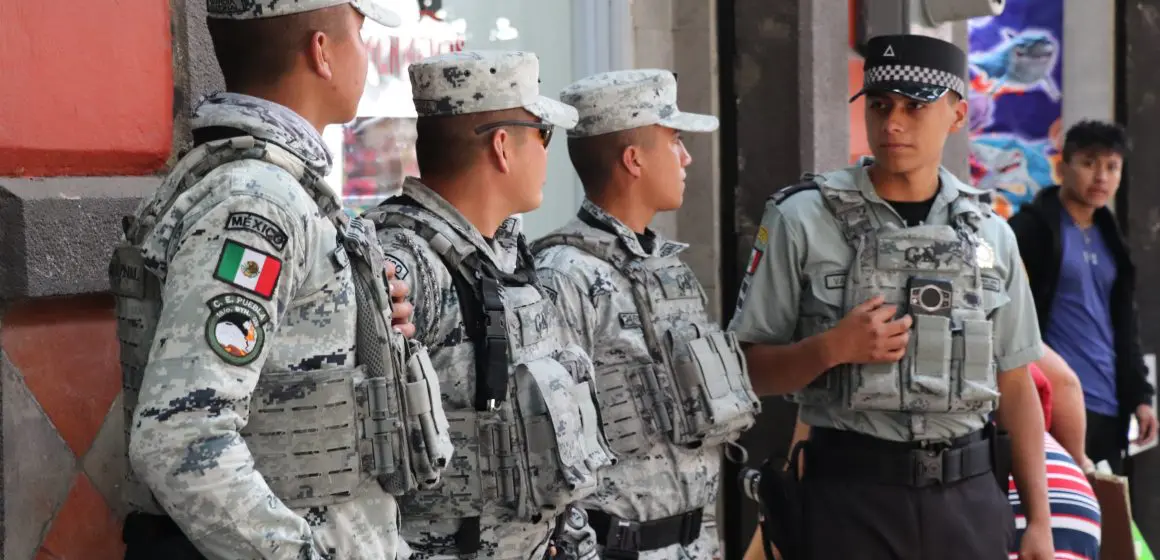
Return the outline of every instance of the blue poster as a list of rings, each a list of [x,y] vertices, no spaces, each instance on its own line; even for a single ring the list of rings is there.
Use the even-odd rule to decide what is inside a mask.
[[[1030,201],[1039,189],[1057,183],[1055,168],[1062,142],[1061,118],[1062,112],[1062,41],[1063,9],[1062,0],[1009,0],[1000,16],[976,18],[969,21],[969,126],[971,142],[970,161],[972,182],[977,186],[991,191],[996,212],[1006,218],[1015,213],[1021,205]]]

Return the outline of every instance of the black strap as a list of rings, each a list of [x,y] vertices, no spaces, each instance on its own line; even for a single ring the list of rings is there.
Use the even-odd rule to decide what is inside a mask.
[[[192,129],[193,148],[206,143],[236,137],[248,136],[251,134],[239,129],[226,126],[211,126]]]
[[[770,196],[769,199],[774,201],[776,205],[780,205],[785,200],[792,195],[810,190],[816,190],[820,188],[817,182],[811,178],[802,182],[781,188]]]
[[[675,544],[688,547],[700,536],[703,514],[703,509],[698,509],[673,516],[646,522],[639,522],[628,520],[597,510],[587,510],[589,523],[596,534],[598,543],[604,547],[602,557],[609,560],[618,559],[632,560],[638,557],[640,552],[662,549]]]
[[[807,453],[806,477],[832,477],[858,480],[881,484],[907,486],[920,488],[937,485],[948,485],[991,472],[993,459],[990,439],[981,431],[945,443],[925,444],[918,442],[892,442],[850,432],[814,428]]]

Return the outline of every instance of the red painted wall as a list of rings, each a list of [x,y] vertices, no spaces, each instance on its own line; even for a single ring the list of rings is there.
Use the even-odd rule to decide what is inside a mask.
[[[168,157],[171,143],[173,89],[169,2],[155,0],[1,0],[0,9],[0,176],[121,175],[149,174],[159,169]]]

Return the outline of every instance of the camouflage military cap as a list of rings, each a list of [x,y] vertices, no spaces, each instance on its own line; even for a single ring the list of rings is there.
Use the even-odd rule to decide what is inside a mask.
[[[677,89],[676,78],[670,70],[638,69],[602,73],[585,78],[566,87],[559,96],[563,102],[576,108],[579,115],[578,125],[567,133],[572,137],[589,137],[652,125],[659,125],[683,131],[698,132],[709,132],[717,129],[719,122],[716,116],[680,112],[676,106]]]
[[[384,0],[275,0],[271,1],[261,0],[206,0],[208,17],[223,19],[255,19],[281,16],[317,10],[348,3],[369,19],[387,27],[398,27],[402,22],[397,12],[388,7]]]
[[[431,57],[410,65],[409,71],[416,110],[419,116],[442,116],[467,114],[518,108],[523,108],[549,124],[569,128],[577,123],[577,111],[572,107],[541,95],[539,91],[539,59],[534,53],[515,51],[483,51],[456,52]]]

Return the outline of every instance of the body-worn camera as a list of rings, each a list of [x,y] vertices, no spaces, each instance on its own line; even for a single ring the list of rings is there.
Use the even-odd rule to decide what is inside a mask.
[[[953,286],[950,281],[944,280],[919,278],[911,277],[908,282],[907,291],[908,295],[907,306],[910,313],[946,317],[950,317],[953,304]]]

